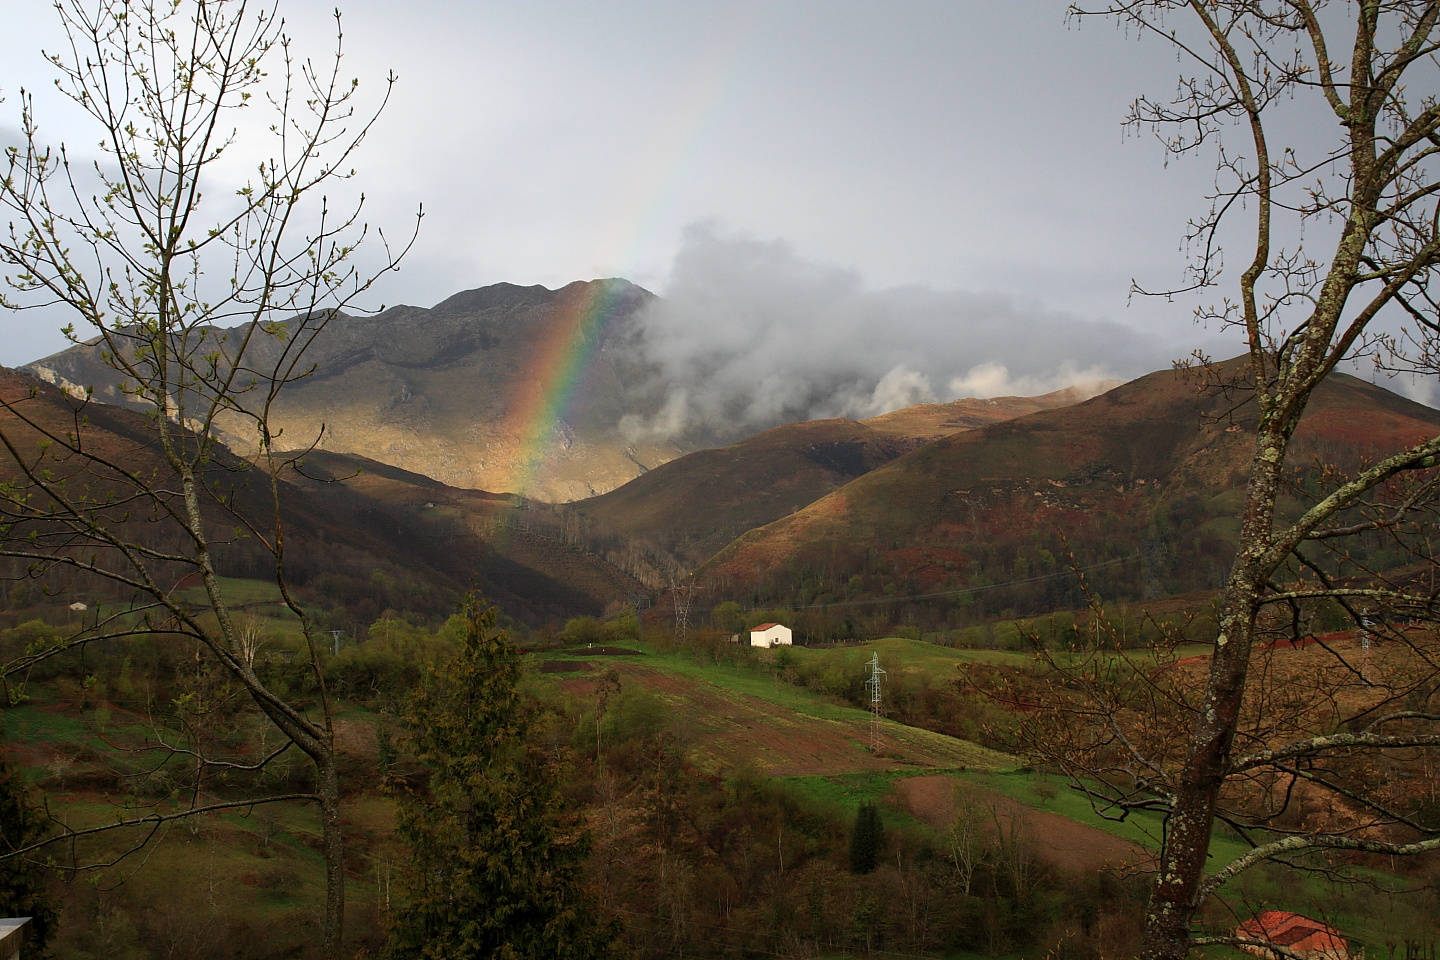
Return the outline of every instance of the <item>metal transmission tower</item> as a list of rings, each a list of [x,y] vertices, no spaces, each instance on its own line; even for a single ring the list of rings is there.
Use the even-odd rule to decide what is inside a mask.
[[[878,660],[878,652],[875,652],[869,664],[870,675],[865,684],[870,696],[872,753],[879,754],[885,748],[881,730],[881,722],[883,714],[882,685],[886,671],[880,667]]]
[[[675,635],[677,643],[684,643],[687,639],[690,626],[689,615],[696,587],[696,583],[693,577],[689,580],[688,586],[682,587],[672,575],[671,583],[675,614]]]

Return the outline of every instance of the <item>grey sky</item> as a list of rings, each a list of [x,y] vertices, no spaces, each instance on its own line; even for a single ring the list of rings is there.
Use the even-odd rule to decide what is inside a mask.
[[[387,281],[378,299],[428,306],[459,290],[503,280],[556,286],[578,278],[622,276],[665,294],[687,226],[701,222],[722,239],[784,243],[795,258],[851,273],[867,291],[903,287],[1011,301],[1016,345],[1030,344],[1037,378],[1067,358],[1024,334],[1026,315],[1105,321],[1139,332],[1146,349],[1119,349],[1110,374],[1133,375],[1187,353],[1201,338],[1186,303],[1126,302],[1132,275],[1159,287],[1180,277],[1180,236],[1210,177],[1202,162],[1165,162],[1151,136],[1123,138],[1119,120],[1135,94],[1169,92],[1178,69],[1173,54],[1154,39],[1138,43],[1099,21],[1068,28],[1060,2],[513,3],[349,0],[343,3],[349,71],[375,91],[389,68],[401,77],[392,104],[358,161],[372,221],[399,231],[421,201],[428,211],[419,242],[401,273]],[[0,126],[14,129],[17,87],[43,85],[49,76],[37,48],[53,41],[52,12],[38,0],[0,0],[7,28],[0,40]],[[0,363],[17,364],[63,347],[49,320],[1,318]],[[284,3],[302,50],[324,54],[330,3]],[[41,119],[56,138],[85,141],[48,99],[40,100]],[[995,357],[959,357],[948,370],[957,376]],[[913,333],[922,352],[934,320]],[[893,337],[910,335],[896,316]]]

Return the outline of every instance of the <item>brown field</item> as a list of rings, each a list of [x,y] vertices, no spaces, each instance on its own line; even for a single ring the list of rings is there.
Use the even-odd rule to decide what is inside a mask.
[[[1018,817],[1039,859],[1056,867],[1071,871],[1096,871],[1108,866],[1134,865],[1145,861],[1150,855],[1143,848],[1095,827],[1071,820],[1059,814],[1031,808],[999,793],[971,786],[984,796],[987,807],[992,810],[998,826],[1010,827]],[[914,816],[937,830],[948,828],[955,818],[954,790],[958,781],[952,777],[938,774],[906,778],[896,783],[896,789]]]
[[[698,767],[718,771],[748,765],[766,776],[799,776],[937,768],[995,769],[1007,765],[1009,758],[962,740],[884,720],[882,727],[886,748],[878,757],[870,752],[869,716],[858,710],[836,707],[809,712],[646,664],[619,661],[614,668],[626,679],[662,697],[672,709],[672,726],[682,734]],[[561,687],[580,697],[587,696],[594,683],[585,677],[560,680]]]

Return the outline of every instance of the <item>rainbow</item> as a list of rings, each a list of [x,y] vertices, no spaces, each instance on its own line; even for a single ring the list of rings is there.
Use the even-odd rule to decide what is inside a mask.
[[[542,342],[535,349],[530,370],[518,380],[518,387],[512,399],[517,421],[523,424],[518,451],[507,477],[496,489],[527,495],[545,463],[556,428],[566,418],[584,380],[585,371],[618,307],[624,303],[629,285],[622,281],[600,280],[587,283],[578,282],[562,289],[559,305]]]
[[[667,200],[674,195],[683,172],[701,155],[705,132],[736,87],[767,23],[774,15],[772,4],[755,2],[746,9],[733,8],[727,18],[727,30],[717,36],[708,53],[677,92],[678,108],[670,114],[675,119],[642,154],[649,162],[638,165],[633,178],[592,261],[603,275],[622,276],[635,264],[643,241],[657,232]],[[491,484],[493,489],[527,495],[542,471],[557,426],[566,418],[593,354],[627,287],[622,282],[594,281],[565,288],[559,316],[534,354],[534,362],[521,378],[511,403],[521,427],[518,453],[503,483]]]

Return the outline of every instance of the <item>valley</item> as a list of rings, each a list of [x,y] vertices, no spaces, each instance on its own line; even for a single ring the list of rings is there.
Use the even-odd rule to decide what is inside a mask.
[[[916,697],[943,696],[972,665],[1028,672],[1034,658],[1022,653],[960,649],[897,637],[830,649],[795,648],[789,658],[726,644],[677,649],[669,637],[654,631],[610,646],[538,646],[527,655],[527,685],[551,718],[544,736],[565,759],[570,801],[583,811],[594,842],[589,882],[642,950],[659,951],[677,935],[695,954],[766,951],[781,938],[797,938],[838,958],[867,950],[846,920],[855,902],[874,897],[885,951],[974,958],[1003,949],[1023,955],[1082,937],[1104,950],[1131,942],[1139,903],[1134,885],[1151,865],[1163,830],[1157,816],[1107,819],[1061,777],[1020,764],[1014,756],[895,720]],[[114,889],[72,883],[62,889],[64,915],[89,920],[64,924],[54,949],[63,956],[106,951],[137,954],[149,944],[170,942],[195,955],[282,956],[313,940],[317,918],[296,907],[319,897],[322,878],[317,817],[303,804],[266,804],[212,813],[148,837],[144,865]],[[155,648],[89,662],[89,682],[63,664],[32,680],[26,703],[6,709],[6,758],[49,796],[51,814],[77,827],[137,812],[129,783],[141,767],[115,756],[118,747],[141,759],[154,751],[155,695],[206,687],[177,676],[166,689],[156,685]],[[406,664],[437,640],[401,621],[382,621],[327,662],[327,672],[344,698],[336,713],[337,736],[349,771],[345,807],[352,950],[380,944],[406,856],[394,833],[397,789],[419,773],[396,709],[404,692]],[[1322,914],[1367,948],[1418,935],[1431,921],[1433,903],[1413,890],[1428,876],[1422,868],[1391,874],[1374,862],[1361,870],[1366,887],[1311,878],[1300,885],[1278,868],[1255,874],[1230,909],[1252,897]],[[891,863],[858,878],[843,869],[845,830],[861,803],[881,809]],[[886,664],[894,706],[881,726],[886,745],[878,755],[868,751],[870,714],[852,701],[861,666],[874,653]],[[749,891],[767,889],[783,871],[806,914],[773,925]],[[653,898],[677,869],[698,885],[679,932]],[[960,892],[949,853],[958,830],[972,830],[977,864],[969,892]],[[83,841],[70,856],[113,855],[138,838],[132,833]],[[244,717],[227,712],[227,721],[209,735],[215,742],[240,734]],[[272,784],[305,782],[302,764],[273,768]],[[1214,841],[1215,856],[1229,859],[1246,848],[1223,832]],[[616,686],[598,715],[602,738],[597,745],[597,684],[610,677]],[[242,785],[215,783],[207,791],[210,800],[236,795]],[[1077,898],[1095,912],[1083,926],[1067,911]],[[960,700],[956,710],[987,712],[983,700]],[[915,905],[925,905],[926,922],[914,923]],[[835,694],[811,681],[829,676]]]
[[[1166,825],[1151,803],[1125,809],[1131,787],[1107,753],[1107,722],[1164,753],[1180,741],[1217,646],[1216,596],[1234,551],[1256,417],[1236,363],[1210,369],[1226,391],[1178,369],[1044,394],[920,404],[868,418],[787,422],[740,438],[698,434],[645,448],[625,444],[621,420],[657,412],[623,346],[649,294],[618,280],[556,289],[497,286],[461,294],[429,310],[337,318],[313,373],[279,395],[280,438],[318,439],[266,456],[236,417],[217,421],[201,487],[225,614],[240,622],[255,680],[333,731],[346,859],[347,951],[382,951],[408,876],[403,812],[432,776],[412,716],[414,692],[466,643],[456,605],[471,591],[488,599],[523,650],[517,671],[531,749],[555,771],[564,807],[591,839],[583,885],[638,955],[1018,957],[1119,955],[1134,949]],[[73,837],[66,862],[104,882],[56,885],[57,956],[272,958],[313,955],[325,885],[324,823],[313,803],[315,768],[275,742],[275,729],[192,638],[220,621],[197,564],[175,552],[187,539],[153,409],[128,402],[92,345],[0,374],[4,434],[28,468],[11,467],[11,532],[53,561],[6,557],[0,659],[10,664],[1,758],[46,805],[35,835],[81,832],[124,817],[132,827]],[[1305,645],[1260,647],[1254,748],[1424,695],[1415,664],[1396,651],[1431,649],[1425,629],[1378,631],[1375,652],[1342,606],[1304,602]],[[1363,851],[1306,866],[1298,884],[1281,864],[1259,867],[1202,915],[1210,930],[1263,903],[1323,916],[1370,952],[1426,949],[1440,909],[1433,856],[1397,864]],[[1323,496],[1332,475],[1440,433],[1440,412],[1338,372],[1317,393],[1294,438],[1298,467],[1282,502],[1288,516]],[[1238,812],[1210,841],[1216,864],[1244,856],[1259,824],[1393,838],[1428,814],[1440,782],[1418,756],[1395,754],[1362,770],[1411,821],[1366,823],[1361,804],[1327,806],[1301,786],[1274,811],[1275,781],[1246,781],[1228,798]],[[1337,559],[1314,554],[1311,575],[1368,590],[1376,578],[1425,585],[1432,558],[1399,549],[1378,527]],[[69,503],[113,558],[134,550],[156,558],[158,607],[45,525]],[[567,405],[509,406],[551,338],[588,345]],[[883,820],[884,857],[864,871],[846,863],[862,807]],[[767,621],[793,627],[795,646],[751,648],[747,630]],[[870,658],[883,675],[878,719],[870,711]],[[180,421],[175,443],[199,444],[205,435]],[[1102,711],[1083,698],[1124,694]],[[271,576],[282,535],[284,578]]]

